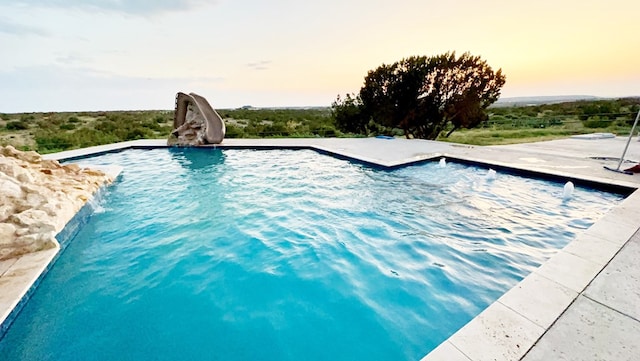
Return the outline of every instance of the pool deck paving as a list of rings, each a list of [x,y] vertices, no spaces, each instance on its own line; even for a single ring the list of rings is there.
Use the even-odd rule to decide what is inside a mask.
[[[637,360],[640,353],[640,276],[640,191],[634,191],[630,196],[486,309],[425,357],[423,361],[446,360],[480,361],[487,360]],[[484,165],[498,170],[509,169],[573,181],[632,191],[640,187],[640,174],[632,176],[605,170],[604,165],[616,169],[627,139],[619,137],[606,139],[573,139],[500,146],[473,146],[421,140],[366,138],[253,139],[226,139],[220,147],[261,148],[310,148],[334,155],[389,167],[443,157]],[[33,285],[55,257],[59,248],[0,262],[0,315],[0,338],[10,323],[5,321],[15,307],[33,291]],[[45,155],[44,159],[65,159],[129,148],[149,148],[166,146],[165,140],[140,140]],[[640,162],[640,144],[635,137],[629,147],[622,170]]]

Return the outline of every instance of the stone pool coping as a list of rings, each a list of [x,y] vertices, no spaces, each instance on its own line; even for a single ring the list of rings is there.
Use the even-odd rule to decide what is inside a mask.
[[[631,241],[640,226],[640,190],[640,176],[629,176],[603,170],[603,165],[616,166],[609,158],[618,156],[624,146],[624,138],[589,140],[572,139],[507,146],[480,147],[420,140],[365,138],[321,138],[316,139],[226,139],[218,148],[240,148],[257,149],[290,148],[311,149],[377,166],[391,167],[445,157],[498,169],[566,180],[630,194],[624,201],[514,287],[425,357],[422,361],[445,360],[528,360],[561,358],[557,355],[564,352],[561,345],[572,345],[566,340],[580,342],[579,336],[567,335],[567,329],[584,327],[579,323],[590,315],[614,312],[627,326],[622,334],[609,327],[603,337],[625,341],[640,338],[640,311],[633,309],[635,298],[640,298],[640,286],[622,273],[622,290],[614,290],[598,284],[608,283],[599,279],[616,272],[606,272],[609,267],[621,268],[616,260],[620,258],[623,266],[636,271],[640,267],[629,263],[633,257],[622,257],[633,250]],[[7,317],[17,305],[24,304],[61,250],[54,249],[26,255],[17,259],[0,262],[0,338],[10,325]],[[127,149],[157,148],[166,146],[165,140],[140,140],[44,155],[45,159],[68,160]],[[638,347],[622,342],[607,342],[605,346],[585,351],[620,356],[620,352],[636,351]],[[576,356],[568,359],[587,360],[594,356],[569,348]],[[639,159],[640,152],[630,152],[628,158]]]
[[[54,248],[27,254],[14,258],[0,261],[0,309],[0,340],[6,332],[29,299],[41,281],[71,240],[88,219],[93,212],[91,200],[84,204],[74,216],[56,236],[58,243]],[[94,166],[90,168],[101,170],[112,178],[115,183],[123,168],[119,166]],[[93,195],[93,199],[100,197],[105,184]]]

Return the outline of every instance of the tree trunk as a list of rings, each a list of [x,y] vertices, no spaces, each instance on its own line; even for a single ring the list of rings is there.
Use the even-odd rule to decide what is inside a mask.
[[[446,134],[445,138],[448,138],[454,131],[458,129],[458,128],[459,127],[455,126]]]

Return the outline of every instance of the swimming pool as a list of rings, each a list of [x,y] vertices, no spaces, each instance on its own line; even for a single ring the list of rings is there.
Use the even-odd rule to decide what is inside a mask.
[[[121,181],[109,189],[88,225],[82,229],[42,283],[1,343],[0,355],[4,359],[292,359],[419,359],[585,228],[621,200],[621,196],[579,188],[569,202],[562,199],[562,184],[498,174],[495,180],[487,176],[487,169],[448,163],[443,169],[436,162],[384,171],[307,151],[265,150],[157,149],[109,154],[87,160],[92,163],[118,163],[126,167]]]

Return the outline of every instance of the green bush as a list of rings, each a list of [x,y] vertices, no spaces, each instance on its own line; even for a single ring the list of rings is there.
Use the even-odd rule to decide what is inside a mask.
[[[271,125],[269,125],[265,127],[264,132],[266,136],[274,136],[276,137],[289,136],[289,131],[285,124],[280,123],[274,123]]]
[[[42,153],[54,152],[59,151],[63,151],[72,148],[74,144],[69,138],[61,135],[42,135],[34,137],[38,147],[38,151]]]
[[[154,120],[157,123],[163,123],[168,122],[173,120],[168,117],[168,116],[159,115],[155,117]]]
[[[583,122],[583,126],[586,128],[605,128],[612,124],[612,121],[608,119],[600,119],[600,118],[596,116],[597,117],[591,117],[584,121]]]
[[[26,122],[22,120],[18,121],[11,121],[6,124],[5,127],[8,130],[24,130],[29,128],[29,124]]]
[[[106,119],[103,120],[95,124],[94,127],[95,129],[105,133],[109,133],[117,131],[117,127],[115,123]]]
[[[173,126],[165,125],[166,126],[161,126],[159,131],[160,135],[164,136],[168,136],[171,132],[173,130]]]
[[[225,137],[228,138],[243,138],[244,136],[244,130],[242,127],[236,126],[232,124],[227,124],[226,126],[226,130]]]
[[[62,130],[72,130],[76,129],[76,128],[75,124],[71,123],[65,123],[63,124],[62,124],[58,127]]]
[[[134,140],[141,139],[150,138],[148,132],[141,128],[135,128],[130,130],[126,133],[126,134],[123,140],[127,141],[130,140]]]
[[[72,117],[69,117],[67,121],[70,123],[76,123],[80,122],[80,119],[75,116],[70,116]]]
[[[40,122],[47,122],[52,126],[58,126],[64,123],[65,123],[65,121],[62,114],[55,114],[57,115],[50,116],[47,118],[42,118],[44,119]]]
[[[35,120],[35,116],[32,114],[28,114],[24,113],[26,114],[22,114],[20,118],[21,121],[28,122],[34,120]]]
[[[162,129],[158,122],[150,121],[146,121],[142,123],[142,127],[143,127],[156,131],[161,131]]]
[[[334,137],[338,136],[339,132],[335,129],[335,127],[328,125],[321,125],[317,127],[313,127],[309,130],[313,133],[311,134],[322,137]]]

